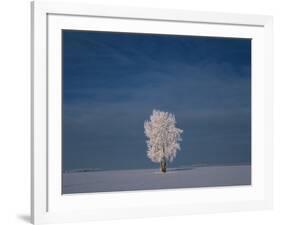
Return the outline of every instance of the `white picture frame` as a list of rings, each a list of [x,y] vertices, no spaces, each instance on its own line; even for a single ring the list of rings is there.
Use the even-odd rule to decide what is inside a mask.
[[[32,164],[31,183],[32,190],[31,205],[31,217],[34,224],[125,218],[148,217],[170,215],[182,215],[190,213],[218,212],[244,210],[265,209],[272,208],[273,202],[273,82],[273,63],[272,17],[268,16],[202,12],[193,12],[181,10],[172,10],[126,7],[119,7],[74,3],[37,1],[32,3],[32,130],[32,139],[31,160]],[[60,136],[61,127],[61,99],[56,96],[61,96],[61,38],[60,34],[62,29],[121,31],[163,33],[229,37],[245,37],[253,39],[252,58],[252,182],[251,186],[242,187],[238,186],[232,187],[197,188],[150,191],[75,194],[65,196],[61,194],[61,144]],[[158,201],[150,201],[154,198]]]

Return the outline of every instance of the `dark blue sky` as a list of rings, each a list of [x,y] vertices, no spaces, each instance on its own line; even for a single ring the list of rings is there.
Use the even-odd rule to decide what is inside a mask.
[[[70,31],[65,30],[63,36],[63,170],[83,168],[118,169],[148,168],[159,167],[147,158],[143,123],[148,119],[153,109],[168,111],[175,114],[178,127],[184,130],[181,146],[182,150],[178,154],[171,167],[195,164],[209,164],[250,163],[251,157],[251,39],[218,38],[166,35],[103,32]]]

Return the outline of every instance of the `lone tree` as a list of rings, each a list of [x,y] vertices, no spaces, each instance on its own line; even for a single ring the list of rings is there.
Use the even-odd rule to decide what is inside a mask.
[[[167,161],[172,161],[176,156],[177,150],[180,150],[180,146],[179,141],[181,141],[181,135],[183,131],[175,126],[176,124],[175,116],[171,113],[159,111],[154,109],[149,121],[145,121],[144,126],[145,134],[148,139],[146,142],[148,147],[147,154],[148,158],[150,158],[153,162],[160,163],[160,169],[164,174],[166,171]]]

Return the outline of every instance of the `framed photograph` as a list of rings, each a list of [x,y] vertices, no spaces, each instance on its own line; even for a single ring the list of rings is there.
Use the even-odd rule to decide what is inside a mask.
[[[47,2],[32,2],[32,193],[31,206],[33,224],[57,222],[179,215],[194,213],[263,209],[272,208],[273,127],[272,16],[230,14],[142,8],[120,7],[73,3]]]

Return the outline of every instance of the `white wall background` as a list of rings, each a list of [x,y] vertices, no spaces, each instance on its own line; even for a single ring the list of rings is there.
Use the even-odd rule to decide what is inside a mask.
[[[7,0],[0,2],[0,151],[1,155],[0,160],[0,224],[29,224],[30,194],[30,75],[30,0]],[[271,211],[262,211],[216,214],[193,215],[178,217],[168,217],[149,219],[124,220],[89,223],[84,224],[108,225],[155,224],[167,225],[174,224],[190,224],[194,225],[203,224],[214,224],[218,225],[223,224],[233,225],[242,224],[271,224],[269,225],[281,224],[281,185],[280,162],[281,156],[280,152],[281,148],[281,79],[279,75],[281,74],[280,66],[281,54],[280,50],[281,30],[281,2],[276,0],[201,0],[104,0],[93,0],[89,2],[95,3],[162,8],[184,9],[191,10],[259,14],[274,15],[275,81],[275,166],[275,209]]]

